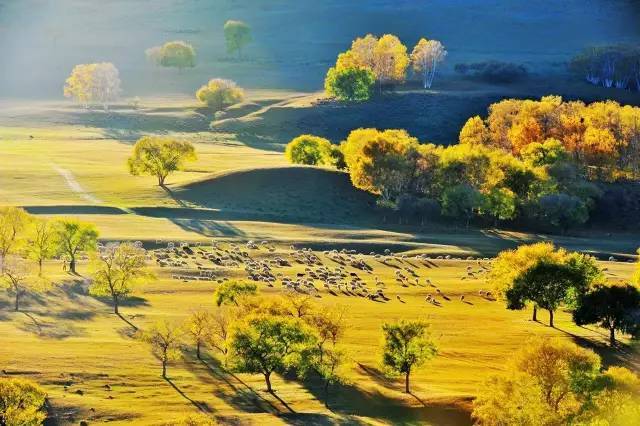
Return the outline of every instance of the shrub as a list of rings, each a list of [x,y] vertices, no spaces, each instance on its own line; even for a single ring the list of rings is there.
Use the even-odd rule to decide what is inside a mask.
[[[236,83],[230,80],[222,79],[211,79],[207,84],[202,86],[196,93],[196,97],[202,102],[212,109],[219,110],[243,101],[244,97],[244,93],[242,89],[237,87]]]
[[[506,84],[515,82],[526,78],[529,74],[525,66],[513,63],[497,61],[485,61],[487,62],[465,63],[455,64],[455,71],[468,77],[490,83]]]
[[[174,67],[181,70],[185,68],[193,68],[195,65],[195,59],[196,55],[194,47],[185,41],[170,41],[161,46],[157,46],[147,49],[145,52],[148,59],[157,65],[165,67]]]
[[[5,425],[40,425],[46,418],[45,404],[46,394],[44,390],[34,383],[23,379],[0,379],[0,424]]]
[[[321,137],[306,134],[295,138],[286,146],[285,155],[290,162],[295,164],[316,165],[335,165],[336,161],[340,161],[340,156],[334,150],[330,141]]]
[[[371,97],[376,78],[374,73],[370,69],[362,68],[345,68],[341,69],[335,68],[330,68],[325,79],[325,90],[328,95],[343,101],[366,101]]]

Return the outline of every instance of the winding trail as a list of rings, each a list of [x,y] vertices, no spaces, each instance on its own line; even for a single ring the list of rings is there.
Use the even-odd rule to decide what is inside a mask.
[[[53,169],[64,178],[69,188],[83,199],[92,204],[103,204],[102,200],[99,199],[84,189],[75,178],[72,172],[66,169],[60,167],[56,165],[52,165]]]

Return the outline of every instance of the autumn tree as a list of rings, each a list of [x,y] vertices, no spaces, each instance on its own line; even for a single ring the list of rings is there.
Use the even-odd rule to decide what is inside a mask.
[[[413,369],[421,367],[424,363],[434,357],[437,353],[437,349],[435,344],[428,332],[428,324],[421,321],[407,321],[403,320],[396,323],[384,323],[382,327],[384,338],[384,342],[382,360],[384,366],[390,374],[404,374],[405,378],[405,392],[410,394],[410,375]]]
[[[201,358],[201,348],[207,341],[212,340],[208,337],[210,336],[212,319],[210,312],[203,310],[197,310],[192,312],[186,321],[185,325],[185,329],[190,338],[195,345],[196,349],[196,356],[199,361]]]
[[[441,42],[434,40],[428,40],[422,37],[412,51],[411,60],[414,72],[422,76],[424,89],[431,88],[436,72],[437,65],[445,59],[447,52]]]
[[[30,217],[24,209],[16,207],[0,207],[0,262],[9,255],[17,253],[24,241],[25,231],[30,221]]]
[[[97,296],[108,296],[113,300],[114,313],[118,316],[120,303],[129,296],[136,286],[152,276],[146,266],[146,254],[145,250],[130,243],[122,243],[120,244],[109,244],[99,252],[94,254],[92,261],[92,280],[89,290],[90,294]]]
[[[57,239],[58,235],[56,231],[55,221],[46,219],[34,219],[29,228],[27,240],[28,241],[27,250],[29,257],[37,262],[39,270],[38,274],[42,277],[43,261],[53,258],[59,245]]]
[[[157,65],[164,67],[170,67],[177,68],[181,71],[186,68],[191,68],[195,67],[196,52],[192,45],[184,41],[170,41],[161,46],[152,47],[145,52],[148,59]]]
[[[202,86],[196,93],[197,99],[204,103],[210,108],[216,110],[220,110],[229,106],[242,102],[244,98],[244,92],[233,80],[221,79],[217,79],[211,79],[207,84]]]
[[[149,344],[153,355],[161,362],[162,370],[162,377],[167,380],[167,366],[169,362],[180,358],[180,345],[183,332],[180,326],[164,320],[155,324],[142,334],[142,339]]]
[[[285,156],[291,163],[309,165],[333,165],[334,160],[332,156],[332,145],[330,141],[324,138],[308,134],[295,137],[285,148]]]
[[[384,34],[378,41],[373,51],[374,55],[374,65],[373,70],[381,86],[384,84],[404,82],[406,75],[406,70],[409,64],[409,59],[406,46],[399,40],[397,36],[389,34]]]
[[[637,287],[630,285],[608,285],[600,284],[579,298],[577,308],[573,313],[573,318],[577,325],[597,324],[609,331],[609,340],[612,347],[616,344],[615,331],[629,334],[635,337],[640,336],[640,291]]]
[[[233,20],[228,20],[224,25],[224,33],[227,51],[227,52],[231,54],[237,51],[238,55],[238,59],[242,57],[242,51],[245,46],[251,42],[252,38],[251,31],[251,27],[243,21]]]
[[[207,345],[215,349],[221,353],[225,364],[227,360],[228,346],[231,327],[233,322],[232,317],[233,313],[221,306],[217,311],[210,315],[209,322],[209,329],[207,335]]]
[[[46,401],[47,393],[38,385],[28,380],[17,378],[0,378],[0,424],[8,426],[34,426],[43,424],[47,416],[46,405]]]
[[[56,239],[58,247],[58,253],[67,256],[69,260],[69,268],[72,273],[77,273],[76,269],[77,257],[82,252],[91,252],[95,251],[99,232],[93,224],[70,219],[63,219],[56,222],[55,226],[56,230]]]
[[[130,173],[135,176],[142,175],[151,175],[156,177],[159,186],[164,187],[166,178],[170,173],[184,169],[186,163],[196,160],[195,150],[192,144],[186,141],[180,141],[170,138],[151,136],[144,136],[135,143],[132,156],[128,160],[128,165]]]
[[[106,111],[110,103],[118,99],[121,92],[121,83],[118,69],[111,63],[96,63],[76,65],[71,74],[67,79],[64,88],[64,96],[73,99],[77,102],[87,107],[95,103],[102,105]]]
[[[258,292],[256,283],[233,280],[227,280],[218,286],[214,294],[214,298],[217,306],[220,306],[229,304],[238,306],[243,299],[250,296],[255,296]]]
[[[314,336],[305,324],[299,319],[291,317],[256,315],[252,315],[235,325],[229,343],[230,360],[232,368],[237,372],[263,374],[268,392],[273,393],[271,378],[272,373],[282,373],[299,364],[303,354],[314,346]]]
[[[2,259],[3,272],[0,276],[0,287],[5,288],[8,292],[14,296],[14,310],[17,312],[20,308],[20,298],[30,291],[35,291],[40,290],[45,283],[40,281],[34,280],[31,273],[31,268],[28,262],[17,256],[12,255]]]
[[[594,393],[598,391],[597,383],[600,379],[600,359],[595,353],[567,341],[545,339],[530,341],[520,349],[508,363],[506,372],[489,376],[481,387],[481,391],[474,403],[473,416],[480,424],[497,426],[507,424],[530,425],[545,425],[566,424],[568,420],[585,409]]]
[[[489,132],[480,116],[474,116],[466,121],[459,134],[459,144],[480,145],[486,145],[489,139]]]

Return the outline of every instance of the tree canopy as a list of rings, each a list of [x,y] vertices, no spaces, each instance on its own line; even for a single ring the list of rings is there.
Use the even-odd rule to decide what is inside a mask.
[[[195,68],[196,52],[193,46],[187,42],[177,40],[179,41],[171,41],[159,46],[153,47],[146,50],[146,54],[148,59],[157,65],[164,67],[170,67],[177,68],[180,70],[187,68]]]
[[[231,54],[237,52],[239,57],[241,57],[243,48],[252,41],[251,27],[243,21],[233,20],[228,20],[224,25],[224,33],[226,44],[227,52]]]
[[[159,186],[164,186],[167,176],[171,173],[177,171],[182,170],[187,162],[195,161],[197,157],[193,146],[190,142],[184,141],[180,141],[170,138],[151,136],[143,136],[136,143],[133,149],[133,154],[128,160],[128,164],[130,173],[135,176],[144,174],[154,176],[157,178]]]
[[[64,90],[64,96],[72,99],[86,107],[96,104],[102,105],[105,110],[108,109],[109,104],[118,99],[121,92],[121,82],[118,69],[111,63],[102,63],[80,64],[75,66],[65,83]]]
[[[238,103],[242,102],[244,98],[244,92],[233,80],[219,79],[211,79],[207,84],[202,86],[196,93],[197,99],[204,103],[209,107],[215,110],[219,110]]]

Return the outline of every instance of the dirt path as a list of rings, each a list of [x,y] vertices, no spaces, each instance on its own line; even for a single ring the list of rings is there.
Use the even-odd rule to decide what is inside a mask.
[[[56,165],[52,165],[52,168],[65,179],[67,185],[71,190],[77,194],[83,199],[92,204],[102,204],[102,201],[85,190],[79,183],[75,178],[72,172],[66,169],[60,167]]]

